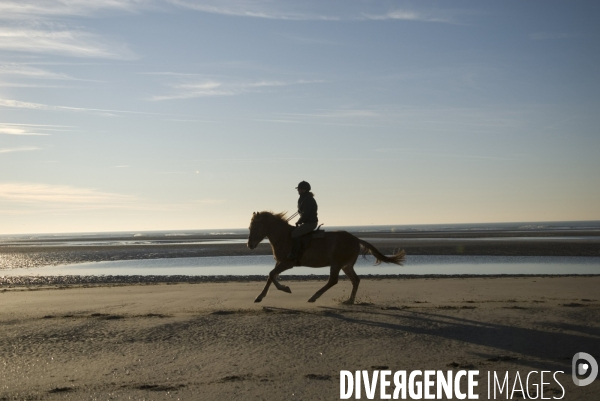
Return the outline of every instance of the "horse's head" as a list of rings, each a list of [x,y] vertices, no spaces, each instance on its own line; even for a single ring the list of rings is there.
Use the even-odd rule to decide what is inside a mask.
[[[264,220],[267,216],[267,213],[254,212],[250,224],[249,231],[250,231],[247,244],[248,248],[255,249],[258,245],[267,235],[267,225]]]

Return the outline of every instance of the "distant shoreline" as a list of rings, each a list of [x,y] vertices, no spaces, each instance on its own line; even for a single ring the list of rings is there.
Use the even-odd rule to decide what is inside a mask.
[[[498,231],[506,232],[511,231],[531,232],[540,231],[555,231],[559,232],[576,230],[585,231],[593,230],[600,232],[600,220],[570,220],[568,221],[527,221],[472,223],[411,224],[381,224],[337,226],[325,224],[323,228],[330,231],[342,230],[354,233],[364,234],[369,233],[389,233],[398,234],[429,233],[474,232],[481,231],[485,232]],[[35,237],[48,239],[55,238],[127,238],[138,236],[142,238],[162,237],[195,236],[231,235],[235,236],[246,235],[247,228],[239,227],[233,228],[195,229],[143,230],[102,231],[94,232],[37,232],[10,234],[0,234],[0,243],[7,238],[20,238]]]
[[[166,236],[146,237],[141,240],[132,236],[106,237],[87,241],[77,237],[78,245],[71,245],[69,241],[61,240],[25,240],[0,243],[0,269],[25,268],[103,261],[226,256],[269,255],[273,252],[268,242],[261,244],[254,250],[248,249],[245,244],[246,235],[236,235],[232,234],[216,235],[205,234],[181,237],[174,241],[172,236]],[[398,249],[404,249],[408,255],[474,255],[497,256],[600,256],[600,230],[546,230],[496,231],[486,230],[475,232],[435,232],[431,231],[418,233],[366,232],[357,232],[353,234],[370,242],[386,254],[392,254]],[[241,243],[218,243],[226,240],[237,240]]]

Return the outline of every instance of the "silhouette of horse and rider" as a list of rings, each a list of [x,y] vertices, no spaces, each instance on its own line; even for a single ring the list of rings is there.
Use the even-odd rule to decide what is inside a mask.
[[[325,232],[321,230],[316,230],[318,223],[317,211],[318,207],[308,182],[303,181],[298,184],[297,188],[299,194],[298,205],[298,213],[300,217],[295,226],[290,225],[285,213],[276,214],[268,211],[254,212],[249,227],[250,231],[247,244],[248,248],[255,249],[261,241],[268,237],[277,264],[269,274],[265,287],[254,301],[259,303],[266,295],[271,284],[275,285],[278,290],[291,293],[290,288],[277,281],[279,274],[296,266],[319,267],[330,266],[330,274],[328,282],[307,301],[314,302],[324,293],[338,282],[338,277],[341,269],[348,276],[352,283],[352,292],[346,303],[350,304],[354,303],[360,280],[354,270],[354,266],[360,254],[372,254],[376,259],[376,266],[382,262],[402,265],[406,256],[403,250],[391,256],[385,256],[371,244],[345,231]]]

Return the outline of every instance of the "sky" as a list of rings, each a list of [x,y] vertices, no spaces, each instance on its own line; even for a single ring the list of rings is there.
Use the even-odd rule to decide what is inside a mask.
[[[600,220],[600,24],[599,1],[423,1],[97,0],[1,0],[0,5],[0,234],[148,230],[182,230],[247,227],[254,210],[296,211],[296,184],[304,179],[312,185],[319,207],[319,217],[324,226]]]

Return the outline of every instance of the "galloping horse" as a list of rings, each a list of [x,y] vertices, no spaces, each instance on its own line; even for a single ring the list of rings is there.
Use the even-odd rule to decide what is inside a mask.
[[[320,296],[337,283],[340,270],[343,270],[352,282],[352,293],[346,303],[353,304],[355,299],[360,280],[353,268],[362,249],[363,255],[370,253],[376,258],[376,266],[382,262],[402,265],[406,254],[403,250],[389,257],[384,255],[368,242],[364,241],[345,231],[337,231],[335,232],[326,232],[324,238],[313,238],[311,243],[300,258],[299,265],[311,267],[323,267],[330,266],[330,276],[327,284],[313,295],[307,302],[315,302]],[[290,287],[281,284],[276,280],[279,274],[294,267],[295,263],[286,259],[291,249],[291,232],[295,228],[286,222],[285,213],[275,214],[271,212],[264,211],[253,213],[249,229],[248,248],[255,249],[266,236],[270,241],[276,263],[275,267],[270,273],[265,287],[255,300],[255,302],[261,302],[266,295],[271,284],[275,285],[278,290],[291,293]]]

